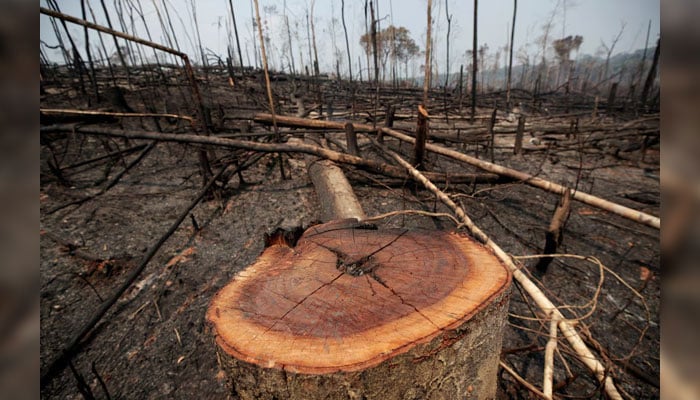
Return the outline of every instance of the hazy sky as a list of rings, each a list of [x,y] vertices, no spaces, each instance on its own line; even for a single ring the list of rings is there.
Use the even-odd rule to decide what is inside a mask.
[[[624,25],[623,31],[613,53],[633,51],[644,47],[648,24],[651,20],[650,46],[654,45],[659,33],[659,0],[519,0],[515,36],[515,52],[528,53],[532,61],[540,49],[536,43],[543,33],[543,26],[552,21],[550,40],[569,35],[581,35],[583,39],[580,54],[601,54],[604,42],[609,47]],[[228,0],[140,0],[153,41],[167,44],[154,8],[156,3],[163,14],[162,3],[168,4],[180,47],[194,58],[198,56],[194,49],[196,35],[192,22],[192,4],[194,3],[201,37],[205,47],[218,54],[224,55],[231,26]],[[279,57],[287,43],[283,12],[286,8],[291,27],[295,59],[298,69],[302,59],[308,64],[306,13],[312,0],[260,0],[260,12],[267,21],[272,39],[269,53],[275,68],[280,69]],[[342,52],[342,71],[346,70],[345,44],[340,16],[341,0],[317,0],[314,9],[319,57],[322,70],[330,71],[334,68],[333,40]],[[513,0],[482,0],[479,4],[478,45],[487,44],[492,56],[506,45],[513,14]],[[379,0],[379,13],[382,28],[392,24],[406,27],[420,48],[424,50],[427,0]],[[450,57],[453,71],[466,62],[464,54],[472,46],[473,0],[447,0],[452,20]],[[359,37],[365,32],[364,0],[345,0],[345,13],[355,73],[359,55],[365,68],[365,59],[359,45]],[[233,0],[245,65],[253,62],[252,25],[251,21],[252,0]],[[433,0],[433,35],[437,39],[435,53],[440,65],[444,65],[446,29],[445,1]],[[49,45],[55,45],[57,41],[47,17],[41,15],[41,39]],[[80,17],[80,0],[57,0],[62,12]],[[146,38],[146,32],[137,14],[134,29],[125,14],[130,33]],[[100,24],[106,24],[100,2],[96,0],[88,0]],[[69,29],[79,48],[84,44],[82,28],[69,24]],[[120,30],[118,19],[113,12],[111,19],[116,28]],[[113,41],[105,40],[108,51],[114,51]],[[121,4],[137,4],[137,0],[121,0]],[[47,50],[48,54],[56,59],[58,52]],[[90,39],[93,47],[99,43],[96,37]],[[106,1],[111,8],[119,1]],[[505,59],[505,52],[501,51],[501,60]],[[416,65],[422,64],[422,60],[416,60]]]

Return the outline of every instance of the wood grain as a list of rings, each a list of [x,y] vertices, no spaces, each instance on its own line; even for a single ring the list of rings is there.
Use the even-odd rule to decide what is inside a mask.
[[[375,230],[330,223],[308,229],[294,248],[278,244],[267,248],[257,261],[240,273],[215,296],[206,316],[214,328],[219,346],[236,359],[267,368],[277,368],[292,372],[314,374],[361,370],[378,364],[461,325],[510,286],[510,274],[486,248],[466,237],[452,233],[431,231]]]

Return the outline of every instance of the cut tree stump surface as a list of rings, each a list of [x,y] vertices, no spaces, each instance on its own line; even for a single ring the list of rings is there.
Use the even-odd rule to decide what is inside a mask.
[[[480,311],[504,296],[510,284],[510,273],[487,249],[465,236],[448,232],[393,229],[376,230],[343,220],[310,227],[293,247],[278,243],[268,247],[257,261],[241,272],[215,296],[206,316],[214,328],[219,347],[235,359],[263,367],[304,374],[322,374],[357,371],[372,367],[461,326]],[[445,348],[457,340],[443,340]]]

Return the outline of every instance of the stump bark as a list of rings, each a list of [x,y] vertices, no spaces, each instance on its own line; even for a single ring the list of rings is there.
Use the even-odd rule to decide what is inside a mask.
[[[509,272],[489,250],[463,235],[445,232],[391,229],[382,230],[362,225],[352,219],[327,223],[309,228],[293,247],[279,243],[268,247],[254,263],[240,273],[214,297],[206,316],[215,333],[220,358],[229,376],[233,391],[242,399],[481,399],[495,398],[497,373],[511,277]]]

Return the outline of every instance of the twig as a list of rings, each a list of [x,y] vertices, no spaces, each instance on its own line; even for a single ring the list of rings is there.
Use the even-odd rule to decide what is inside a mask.
[[[502,361],[499,361],[500,366],[514,378],[522,385],[536,395],[542,398],[546,398],[543,392],[539,390],[523,378],[516,372],[506,364]]]
[[[552,315],[549,332],[549,338],[545,348],[545,355],[543,379],[543,393],[546,399],[551,400],[552,398],[553,376],[554,351],[557,347],[557,332],[558,318],[554,315]]]
[[[103,188],[98,193],[81,198],[58,206],[46,212],[47,216],[61,210],[72,205],[80,205],[97,197],[105,193],[119,182],[124,175],[132,168],[140,162],[155,146],[157,142],[154,141],[148,144],[138,156],[133,160],[119,173]]]
[[[76,370],[72,363],[69,360],[68,364],[71,371],[76,381],[77,386],[79,391],[83,396],[84,399],[89,400],[95,400],[94,396],[89,385],[85,381],[81,374]]]
[[[91,364],[91,369],[93,373],[97,379],[107,400],[111,400],[111,397],[108,390],[106,385],[99,373],[97,372],[94,360]]]
[[[458,230],[462,225],[453,215],[446,213],[436,213],[419,210],[400,210],[377,215],[366,218],[360,222],[366,223],[379,221],[388,218],[400,215],[418,215],[430,217],[440,217],[449,218],[456,226]]]
[[[142,144],[127,149],[114,151],[107,154],[83,161],[61,168],[62,171],[79,167],[100,161],[117,156],[121,156],[135,152],[141,150],[146,147],[146,144]]]
[[[64,109],[47,109],[41,108],[39,113],[61,115],[89,115],[106,116],[129,117],[156,117],[180,119],[185,120],[192,124],[194,123],[194,119],[189,116],[174,114],[146,113],[124,113],[118,112],[96,111],[86,110]]]
[[[512,256],[513,259],[518,260],[533,259],[547,257],[558,258],[556,257],[568,258],[572,258],[590,262],[598,266],[599,270],[599,280],[592,298],[586,304],[579,306],[567,305],[557,307],[560,309],[574,309],[576,308],[581,309],[590,307],[587,313],[582,316],[579,316],[575,318],[569,318],[568,321],[581,321],[590,317],[594,312],[601,292],[605,277],[605,271],[611,272],[610,270],[602,264],[602,262],[595,257],[589,256],[584,256],[573,254],[536,254],[538,255],[516,256]]]
[[[102,318],[121,296],[135,281],[151,260],[162,246],[178,228],[191,211],[205,196],[216,181],[228,167],[228,165],[223,168],[214,176],[209,181],[194,200],[189,205],[178,217],[165,234],[161,236],[157,242],[151,247],[139,266],[132,271],[121,286],[104,302],[100,306],[93,314],[89,321],[82,326],[54,360],[49,363],[45,371],[41,374],[40,385],[43,388],[59,373],[78,351],[81,341]]]

